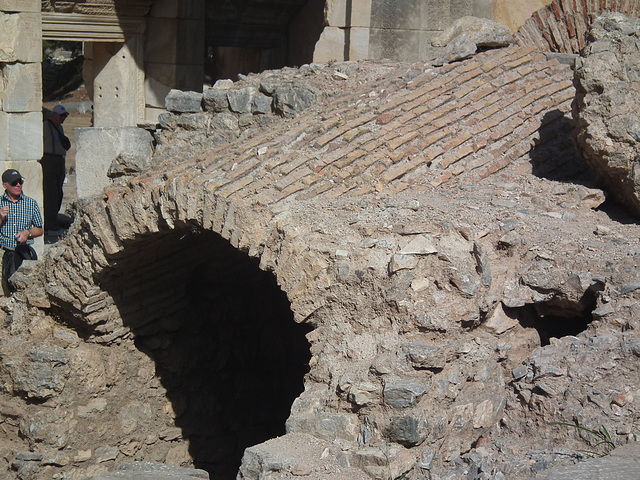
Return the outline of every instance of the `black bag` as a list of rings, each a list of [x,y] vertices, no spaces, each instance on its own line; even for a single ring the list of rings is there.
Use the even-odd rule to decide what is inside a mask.
[[[60,140],[61,144],[65,150],[69,150],[71,146],[71,142],[70,142],[69,138],[64,135],[61,135]]]
[[[14,289],[8,281],[8,280],[21,265],[24,260],[37,260],[37,254],[31,245],[23,244],[18,244],[15,250],[5,250],[2,265],[2,276],[9,286],[10,291],[14,291]]]
[[[65,150],[69,150],[71,146],[71,143],[68,137],[66,137],[58,127],[49,119],[48,121],[52,128],[56,130],[57,131],[59,140],[61,144]]]

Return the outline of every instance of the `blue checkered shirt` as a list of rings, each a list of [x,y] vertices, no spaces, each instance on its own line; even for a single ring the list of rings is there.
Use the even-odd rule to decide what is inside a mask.
[[[6,205],[10,206],[9,214],[0,228],[0,245],[7,248],[14,249],[17,244],[15,237],[17,233],[34,227],[42,227],[43,223],[39,208],[36,201],[22,193],[16,203],[10,201],[6,192],[0,199],[0,209]],[[25,242],[32,245],[32,239]]]

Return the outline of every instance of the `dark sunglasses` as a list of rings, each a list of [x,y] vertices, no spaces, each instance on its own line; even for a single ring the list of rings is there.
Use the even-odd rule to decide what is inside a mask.
[[[16,187],[19,183],[19,185],[23,185],[24,181],[23,179],[20,179],[16,180],[10,184],[11,186]]]

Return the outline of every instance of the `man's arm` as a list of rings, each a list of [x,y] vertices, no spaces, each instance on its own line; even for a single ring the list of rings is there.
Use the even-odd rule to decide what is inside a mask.
[[[1,208],[0,209],[0,226],[2,226],[6,220],[7,217],[9,213],[9,208],[11,208],[7,205],[6,205]]]

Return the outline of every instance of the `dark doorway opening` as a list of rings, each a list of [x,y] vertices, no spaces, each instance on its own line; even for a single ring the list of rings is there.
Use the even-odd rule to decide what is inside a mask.
[[[275,0],[268,2],[253,0],[244,0],[232,2],[221,0],[208,0],[206,4],[205,41],[205,83],[213,84],[218,79],[236,79],[239,74],[259,73],[266,70],[297,66],[313,61],[314,48],[324,27],[324,0]]]
[[[180,428],[196,467],[206,470],[217,480],[235,480],[244,449],[285,433],[285,423],[294,400],[302,391],[310,357],[309,345],[305,336],[311,329],[294,321],[289,301],[272,274],[259,269],[257,260],[234,248],[225,240],[213,232],[185,229],[139,239],[111,261],[113,266],[99,281],[112,294],[125,323],[134,332],[136,346],[155,361],[157,375],[166,391],[175,413],[175,425]]]

